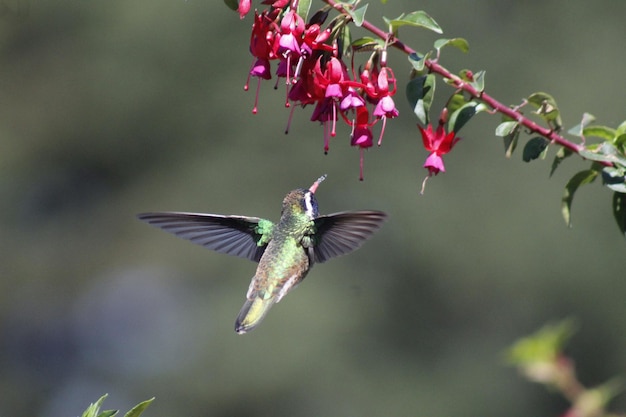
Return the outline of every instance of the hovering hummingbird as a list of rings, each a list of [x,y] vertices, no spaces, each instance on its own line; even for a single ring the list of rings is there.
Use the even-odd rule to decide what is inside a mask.
[[[254,329],[263,319],[271,307],[302,281],[314,263],[323,263],[334,257],[354,251],[378,229],[386,218],[386,213],[379,211],[349,211],[320,216],[315,193],[319,185],[327,176],[323,175],[307,189],[297,189],[288,193],[283,200],[280,220],[277,225],[268,220],[254,217],[177,212],[155,212],[138,214],[139,219],[180,237],[218,252],[249,259],[259,264],[250,284],[245,302],[236,320],[235,331],[242,334]]]

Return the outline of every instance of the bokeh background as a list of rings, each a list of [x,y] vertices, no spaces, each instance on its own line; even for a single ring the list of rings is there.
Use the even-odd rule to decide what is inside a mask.
[[[510,161],[504,158],[502,141],[493,134],[500,118],[481,114],[461,131],[462,140],[446,158],[447,172],[429,181],[425,195],[419,195],[425,156],[413,116],[401,91],[396,98],[402,116],[388,123],[383,146],[366,152],[365,182],[358,182],[358,150],[350,148],[347,127],[332,142],[329,156],[322,153],[322,128],[308,121],[312,109],[298,110],[289,136],[282,134],[289,114],[282,106],[284,90],[273,91],[273,82],[263,83],[259,114],[251,115],[254,93],[242,91],[251,59],[247,49],[251,18],[242,21],[219,1],[73,1],[1,0],[0,11],[0,416],[76,416],[103,393],[110,393],[104,408],[127,409],[141,400],[157,396],[146,416],[342,416],[561,415],[567,405],[562,399],[526,381],[504,363],[502,352],[514,341],[552,320],[574,317],[580,328],[567,350],[576,360],[581,381],[591,386],[626,372],[626,278],[624,272],[626,243],[613,223],[609,191],[596,183],[580,190],[574,202],[574,228],[566,228],[560,214],[560,196],[568,177],[587,166],[575,158],[566,161],[552,178],[548,178],[551,159],[524,164],[519,150]],[[447,48],[440,62],[452,69],[486,70],[487,91],[506,103],[516,104],[535,90],[551,92],[561,107],[566,129],[578,123],[584,111],[597,115],[600,123],[614,127],[626,118],[624,42],[626,3],[611,1],[404,1],[371,4],[368,15],[376,24],[403,11],[426,10],[442,25],[446,37],[464,36],[470,43],[470,54]],[[233,323],[256,265],[244,260],[212,253],[136,221],[135,213],[153,210],[181,210],[278,218],[282,198],[290,189],[307,186],[323,172],[330,175],[317,193],[322,212],[372,208],[386,210],[391,218],[380,232],[357,253],[315,267],[304,283],[273,309],[259,329],[242,337],[233,333]],[[402,39],[418,50],[427,51],[438,36],[415,28],[402,29]],[[401,81],[407,81],[407,58],[394,51],[389,59]],[[623,394],[612,404],[615,410],[626,410]]]

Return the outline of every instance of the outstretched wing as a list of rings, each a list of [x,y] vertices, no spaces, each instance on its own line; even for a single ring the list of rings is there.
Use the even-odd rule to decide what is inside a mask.
[[[258,263],[266,247],[273,228],[273,222],[255,217],[235,216],[228,216],[209,214],[177,212],[152,212],[136,215],[139,219],[184,239],[221,253],[246,258]]]
[[[321,263],[326,261],[334,257],[346,254],[355,250],[363,244],[382,224],[386,219],[386,213],[378,211],[348,211],[318,217],[314,220],[316,229],[314,245],[314,261]]]

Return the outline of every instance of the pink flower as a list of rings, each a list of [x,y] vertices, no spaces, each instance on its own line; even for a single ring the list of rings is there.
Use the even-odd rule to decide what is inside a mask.
[[[431,153],[426,160],[423,166],[429,170],[429,176],[436,175],[440,172],[445,172],[445,167],[443,161],[442,156],[449,153],[452,148],[461,138],[455,137],[455,132],[446,133],[443,124],[439,124],[437,129],[434,133],[430,123],[425,129],[418,125],[421,133],[425,149]]]
[[[268,80],[271,79],[270,64],[269,60],[264,58],[258,58],[253,64],[249,74],[252,76],[257,77]]]
[[[238,9],[238,11],[240,15],[240,19],[243,19],[248,12],[250,11],[251,5],[251,1],[249,0],[239,0]]]
[[[327,154],[329,150],[330,137],[334,137],[336,134],[335,125],[337,118],[336,106],[332,98],[326,98],[318,101],[310,119],[312,121],[318,121],[322,123],[324,130],[324,153]]]
[[[300,45],[302,41],[302,37],[305,29],[305,23],[301,16],[292,10],[291,10],[284,14],[280,24],[280,34],[278,51],[281,55],[280,59],[286,61],[287,67],[287,81],[291,82],[289,70],[294,63],[294,59],[301,55]]]
[[[258,78],[258,82],[255,97],[255,101],[253,109],[253,114],[257,113],[258,98],[261,79],[271,79],[270,66],[270,59],[276,59],[277,40],[275,32],[276,31],[274,20],[278,13],[274,11],[270,13],[264,11],[260,16],[256,11],[250,40],[250,52],[256,58],[250,69],[244,88],[246,91],[249,89],[250,79],[253,76]],[[244,5],[244,1],[241,1],[240,6]]]
[[[349,87],[347,92],[342,99],[340,103],[340,110],[343,111],[356,108],[356,107],[365,106],[365,101],[358,93],[353,87]]]
[[[370,128],[369,113],[366,106],[360,106],[356,108],[357,117],[356,115],[356,121],[353,125],[353,131],[351,137],[351,146],[358,146],[360,151],[360,174],[359,178],[362,182],[363,175],[364,150],[373,146],[372,133]]]
[[[377,146],[381,146],[387,119],[397,117],[399,113],[392,97],[396,91],[396,84],[395,77],[391,68],[383,67],[378,71],[377,67],[372,67],[372,73],[366,68],[361,74],[361,80],[364,84],[367,95],[371,102],[375,104],[373,114],[377,119],[382,120],[382,126]]]
[[[377,117],[384,118],[392,118],[397,117],[399,113],[395,106],[395,104],[391,96],[387,95],[382,97],[376,106],[373,115]]]

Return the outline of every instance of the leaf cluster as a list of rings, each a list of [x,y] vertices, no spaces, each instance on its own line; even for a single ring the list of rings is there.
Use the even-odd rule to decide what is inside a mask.
[[[94,403],[90,404],[84,412],[83,411],[82,417],[111,417],[116,416],[119,410],[106,410],[100,411],[102,404],[109,394],[105,394]],[[126,417],[139,417],[148,406],[153,402],[154,398],[151,398],[136,405],[123,416]]]
[[[587,112],[581,118],[581,122],[568,130],[568,134],[579,138],[581,142],[578,155],[590,162],[590,168],[575,173],[566,184],[561,199],[561,209],[564,220],[569,227],[572,223],[571,213],[574,196],[581,186],[593,183],[598,177],[602,178],[604,185],[613,191],[612,207],[614,217],[620,232],[626,236],[626,214],[624,208],[626,193],[626,120],[616,128],[593,124],[595,117]],[[556,132],[563,126],[556,100],[547,93],[539,92],[528,97],[527,101],[537,109],[535,113],[541,118]],[[506,155],[509,158],[515,149],[523,128],[519,122],[506,118],[498,125],[495,132],[496,136],[503,137]],[[524,147],[522,157],[525,162],[546,157],[551,142],[543,136],[536,136],[528,140]],[[575,153],[571,148],[559,147],[556,152],[551,166],[550,177],[563,161]],[[588,143],[588,139],[593,139],[595,143]]]

